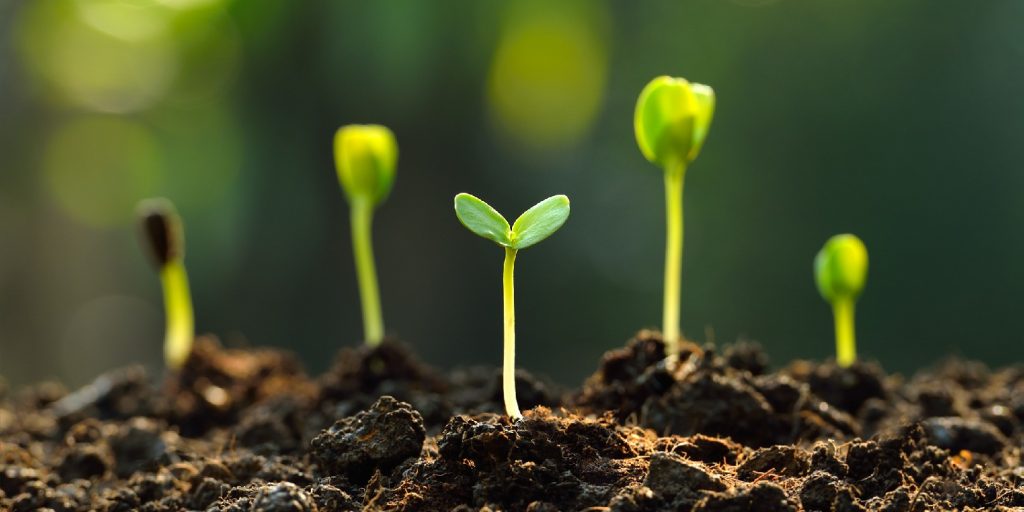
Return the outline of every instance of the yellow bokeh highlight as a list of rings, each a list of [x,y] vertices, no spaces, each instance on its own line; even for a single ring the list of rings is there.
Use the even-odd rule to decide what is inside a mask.
[[[169,28],[171,20],[169,9],[153,0],[74,0],[78,16],[84,22],[97,30],[123,40],[133,42],[142,41],[165,35]]]
[[[504,136],[521,149],[542,153],[571,147],[587,135],[603,103],[608,73],[607,28],[607,6],[601,2],[550,2],[530,0],[515,2],[504,15],[500,39],[493,59],[488,82],[488,100],[493,119]]]
[[[54,202],[73,219],[93,227],[105,227],[121,225],[131,222],[135,205],[140,197],[155,195],[161,182],[162,170],[161,151],[148,129],[143,125],[120,118],[104,116],[88,116],[67,122],[54,131],[46,146],[42,169],[46,188]]]
[[[218,7],[225,3],[225,0],[154,0],[155,2],[173,9],[183,10],[200,9],[214,7]]]
[[[17,46],[23,62],[36,78],[44,82],[61,102],[94,111],[113,113],[135,112],[149,107],[164,97],[174,82],[179,70],[178,52],[157,11],[133,10],[116,2],[104,1],[95,4],[76,0],[37,0],[27,4],[17,23]]]

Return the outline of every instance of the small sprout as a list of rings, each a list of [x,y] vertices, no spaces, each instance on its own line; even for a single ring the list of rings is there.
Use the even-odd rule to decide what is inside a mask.
[[[662,331],[668,358],[676,358],[679,350],[680,326],[680,291],[683,245],[683,186],[686,169],[699,153],[706,137],[713,115],[715,100],[714,92],[709,86],[689,82],[685,79],[662,76],[651,81],[641,92],[636,106],[634,122],[635,135],[641,152],[651,162],[663,169],[666,194],[666,249]]]
[[[836,338],[836,359],[839,366],[848,367],[856,361],[855,325],[854,320],[855,303],[865,285],[868,263],[868,256],[865,246],[859,238],[851,234],[842,234],[831,237],[815,257],[814,267],[817,286],[823,298],[832,304],[834,315]]]
[[[143,245],[158,270],[163,290],[166,315],[166,330],[164,348],[165,364],[172,370],[180,369],[185,363],[191,353],[194,336],[194,318],[189,284],[184,262],[184,234],[181,220],[172,203],[165,199],[149,199],[141,202],[137,209]]]
[[[492,241],[505,249],[503,276],[504,342],[502,380],[504,401],[507,414],[510,418],[517,419],[522,417],[516,398],[515,379],[515,342],[514,267],[517,252],[538,243],[558,230],[566,221],[570,212],[570,201],[565,195],[556,195],[542,201],[524,212],[511,226],[503,216],[482,200],[468,193],[460,193],[455,197],[454,204],[457,217],[464,226],[475,234]]]
[[[340,128],[336,133],[334,141],[335,162],[339,180],[350,206],[351,229],[354,257],[362,306],[365,342],[372,346],[378,345],[384,337],[384,327],[372,243],[371,227],[374,210],[388,195],[394,182],[398,155],[397,143],[391,130],[381,125],[348,125]]]

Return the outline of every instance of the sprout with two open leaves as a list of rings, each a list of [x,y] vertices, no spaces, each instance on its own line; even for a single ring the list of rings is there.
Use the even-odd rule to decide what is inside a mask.
[[[565,195],[557,195],[544,200],[527,210],[510,226],[507,220],[493,208],[475,196],[461,192],[455,197],[454,204],[457,217],[464,226],[475,234],[492,241],[505,249],[503,277],[504,342],[502,380],[504,403],[508,416],[514,419],[522,417],[516,398],[515,381],[515,319],[513,274],[517,252],[541,241],[555,232],[564,224],[570,213],[570,201]]]

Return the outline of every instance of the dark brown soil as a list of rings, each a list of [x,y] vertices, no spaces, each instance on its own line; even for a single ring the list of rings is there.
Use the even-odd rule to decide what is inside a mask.
[[[525,419],[513,422],[501,414],[500,374],[490,367],[440,373],[420,363],[409,348],[394,342],[342,350],[332,368],[320,378],[309,378],[292,355],[274,350],[226,350],[211,338],[201,338],[182,372],[157,382],[139,368],[116,369],[73,393],[51,382],[10,393],[0,384],[0,509],[16,511],[346,511],[350,510],[461,511],[588,511],[1007,510],[1024,506],[1024,468],[1021,464],[1024,411],[1024,367],[991,370],[979,364],[955,360],[906,380],[865,361],[845,370],[832,364],[799,361],[772,372],[758,346],[743,343],[723,349],[685,344],[676,365],[665,365],[658,333],[643,331],[625,347],[609,352],[579,390],[561,390],[522,371],[516,377]]]

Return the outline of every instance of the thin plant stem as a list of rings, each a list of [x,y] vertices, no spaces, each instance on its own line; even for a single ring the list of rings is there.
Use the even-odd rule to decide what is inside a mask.
[[[166,331],[164,349],[165,362],[170,369],[177,369],[183,367],[191,352],[194,338],[194,321],[191,295],[186,271],[184,265],[181,261],[170,261],[160,269],[160,277],[164,294],[164,299],[166,318]]]
[[[678,356],[680,332],[680,296],[684,230],[683,201],[685,164],[671,164],[665,169],[666,219],[666,236],[663,313],[663,336],[668,357],[673,358]]]
[[[514,293],[514,266],[517,250],[510,248],[505,248],[505,256],[503,268],[503,302],[504,324],[504,342],[502,380],[504,402],[507,415],[514,420],[522,417],[516,398],[515,375],[515,316]]]
[[[373,252],[371,231],[373,212],[373,205],[369,200],[357,199],[352,202],[351,209],[351,229],[355,264],[362,307],[365,340],[368,345],[373,346],[379,345],[384,335],[384,330],[377,277]]]
[[[855,310],[854,301],[849,299],[841,299],[834,302],[833,309],[835,322],[836,344],[836,360],[838,365],[845,368],[850,366],[855,362],[856,358],[855,328],[854,319]]]

